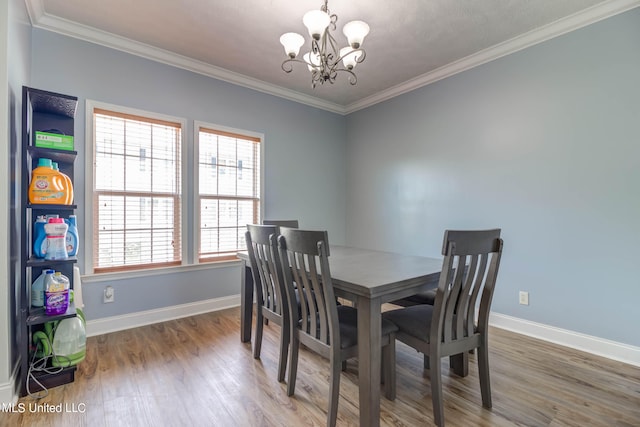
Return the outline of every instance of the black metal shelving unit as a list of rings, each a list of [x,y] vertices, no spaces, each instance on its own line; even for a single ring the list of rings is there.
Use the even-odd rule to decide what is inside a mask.
[[[59,170],[74,180],[74,163],[78,152],[35,146],[35,132],[54,129],[66,135],[74,136],[74,123],[77,104],[77,97],[26,87],[23,87],[22,135],[21,218],[20,237],[22,242],[21,261],[21,286],[19,295],[20,313],[20,328],[18,342],[21,357],[20,372],[20,395],[25,396],[28,388],[31,392],[41,391],[40,385],[34,379],[47,388],[54,387],[74,381],[76,366],[60,369],[54,373],[34,372],[29,376],[29,370],[34,350],[32,339],[34,331],[42,330],[46,322],[77,316],[75,306],[72,302],[64,314],[53,316],[46,315],[44,308],[31,307],[31,285],[44,269],[51,268],[62,273],[69,278],[71,290],[73,286],[73,267],[77,261],[76,256],[63,260],[46,260],[33,257],[33,226],[35,218],[39,215],[57,214],[64,219],[75,213],[76,205],[40,204],[33,204],[29,202],[28,190],[32,171],[37,165],[39,158],[48,158],[58,163]]]

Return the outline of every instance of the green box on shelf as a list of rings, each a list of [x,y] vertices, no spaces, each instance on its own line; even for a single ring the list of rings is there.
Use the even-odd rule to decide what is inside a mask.
[[[74,137],[70,135],[65,135],[53,133],[37,131],[35,133],[35,146],[38,147],[72,151],[74,150]]]

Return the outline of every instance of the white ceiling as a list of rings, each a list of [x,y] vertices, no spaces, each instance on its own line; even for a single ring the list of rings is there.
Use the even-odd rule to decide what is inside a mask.
[[[640,5],[639,0],[329,0],[329,10],[338,15],[336,39],[346,45],[341,27],[349,20],[360,19],[368,23],[372,30],[365,40],[366,60],[355,69],[358,85],[350,86],[344,74],[336,83],[311,88],[309,73],[304,65],[297,63],[292,73],[286,75],[280,67],[286,56],[278,40],[282,33],[292,31],[302,34],[309,40],[302,22],[302,14],[322,6],[320,0],[25,0],[33,26],[94,42],[328,110],[345,114],[394,96]]]

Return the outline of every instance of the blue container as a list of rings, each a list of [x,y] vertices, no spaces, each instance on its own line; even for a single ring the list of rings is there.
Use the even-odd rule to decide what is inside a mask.
[[[66,245],[68,256],[76,256],[78,250],[79,242],[79,238],[77,226],[77,220],[76,215],[70,215],[68,219],[65,219],[65,223],[67,223],[68,227],[66,238]]]
[[[44,226],[47,222],[46,216],[38,216],[35,223],[34,228],[34,243],[33,252],[35,257],[40,258],[44,258],[46,251],[46,234]]]
[[[48,273],[53,274],[53,270],[43,270],[40,276],[32,283],[31,290],[31,305],[35,307],[43,307],[45,302],[45,278]]]

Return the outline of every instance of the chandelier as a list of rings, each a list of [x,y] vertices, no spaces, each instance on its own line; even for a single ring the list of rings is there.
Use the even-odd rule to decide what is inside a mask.
[[[303,55],[303,60],[297,59],[300,49],[305,42],[304,37],[297,33],[285,33],[280,37],[280,41],[283,46],[288,57],[282,64],[282,70],[289,74],[293,69],[293,62],[305,63],[311,73],[312,88],[315,88],[318,83],[323,84],[327,82],[333,84],[339,72],[349,73],[349,81],[352,86],[356,84],[357,78],[353,70],[356,65],[364,61],[366,52],[361,48],[364,38],[369,32],[369,26],[363,21],[350,21],[343,28],[343,33],[347,38],[349,46],[339,49],[336,41],[330,32],[336,30],[337,14],[331,14],[327,6],[328,0],[325,0],[320,9],[307,12],[303,17],[303,23],[307,27],[311,40],[311,50]]]

